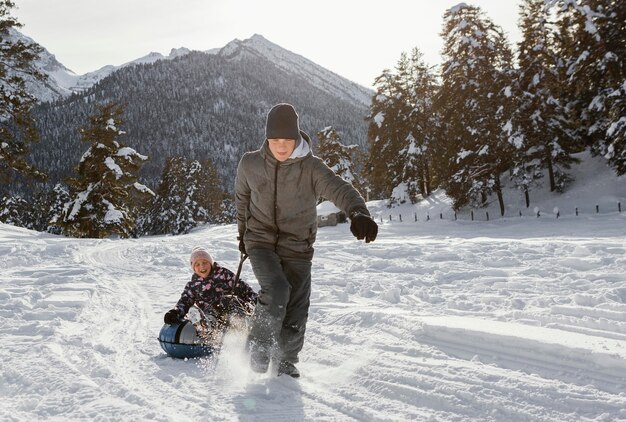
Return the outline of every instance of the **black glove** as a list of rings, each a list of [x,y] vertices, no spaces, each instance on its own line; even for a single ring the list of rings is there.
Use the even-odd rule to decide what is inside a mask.
[[[164,322],[167,324],[174,324],[180,322],[179,316],[178,312],[174,309],[170,309],[164,316]]]
[[[245,246],[243,238],[243,234],[241,234],[238,236],[239,244],[239,250],[243,255],[247,255]]]
[[[378,230],[378,226],[374,220],[367,215],[362,213],[356,212],[351,215],[351,224],[350,229],[353,235],[359,240],[365,239],[366,243],[372,242],[376,239]]]

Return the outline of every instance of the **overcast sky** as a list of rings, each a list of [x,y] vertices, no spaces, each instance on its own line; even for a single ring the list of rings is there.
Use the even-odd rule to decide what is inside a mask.
[[[109,64],[120,65],[155,51],[168,55],[172,48],[184,47],[202,51],[223,46],[234,39],[242,40],[257,34],[342,76],[368,87],[385,68],[394,68],[402,52],[410,52],[415,46],[421,50],[428,64],[440,63],[441,39],[444,12],[460,1],[430,0],[320,0],[303,2],[283,0],[107,0],[15,0],[17,7],[12,13],[24,25],[22,31],[55,55],[58,60],[77,74],[84,74]],[[507,32],[512,43],[519,42],[520,36],[517,25],[520,0],[474,0],[466,3],[481,7],[487,16]]]

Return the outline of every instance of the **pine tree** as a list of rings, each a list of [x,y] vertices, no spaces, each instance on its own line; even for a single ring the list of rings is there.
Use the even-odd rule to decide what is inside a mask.
[[[38,208],[42,210],[42,214],[39,221],[38,226],[34,229],[55,234],[62,234],[62,230],[57,224],[64,208],[65,204],[69,202],[70,199],[68,190],[63,184],[56,184],[51,191],[46,191],[41,193],[41,199],[34,201]]]
[[[510,140],[515,149],[514,167],[512,171],[514,183],[525,193],[527,207],[529,205],[529,190],[547,171],[550,190],[562,192],[570,178],[565,171],[577,160],[572,156],[577,147],[561,96],[563,85],[559,74],[560,60],[554,50],[555,42],[554,38],[555,34],[549,23],[549,9],[544,0],[525,0],[520,7],[520,25],[523,37],[518,49],[518,60],[520,68],[515,86],[515,98],[519,99],[514,121],[514,128]]]
[[[200,222],[218,222],[221,218],[221,216],[224,211],[224,201],[227,195],[220,187],[221,183],[217,172],[211,160],[207,159],[202,161],[192,161],[191,168],[190,180],[197,185],[194,199],[199,205],[198,217]]]
[[[189,162],[181,157],[171,157],[166,163],[154,202],[152,213],[151,234],[184,234],[200,224],[208,222],[223,222],[223,204],[226,194],[219,188],[220,184],[219,179],[211,161],[207,160],[201,163],[195,160]]]
[[[432,193],[434,176],[436,180],[436,169],[432,168],[433,153],[432,148],[437,131],[440,125],[438,117],[434,107],[437,91],[436,76],[423,60],[421,52],[417,49],[413,49],[410,59],[408,73],[404,80],[404,89],[411,111],[406,117],[409,130],[402,149],[398,158],[403,165],[401,182],[406,185],[406,191],[412,203],[417,202],[418,196],[427,197]]]
[[[0,199],[0,222],[19,227],[24,227],[28,228],[27,213],[26,211],[29,207],[29,202],[20,196],[14,196],[6,195]]]
[[[470,204],[478,206],[485,205],[489,194],[496,193],[503,214],[504,208],[499,175],[510,166],[511,147],[506,141],[510,95],[511,53],[502,30],[485,17],[479,8],[462,3],[445,12],[443,33],[444,43],[442,73],[442,84],[436,109],[441,113],[442,130],[437,143],[438,167],[447,173],[443,186],[453,199],[455,209]]]
[[[404,118],[410,111],[408,104],[404,103],[404,99],[400,90],[399,77],[387,69],[375,80],[376,94],[373,96],[369,114],[366,120],[369,121],[368,132],[369,153],[365,165],[365,174],[371,186],[372,194],[376,197],[390,197],[392,187],[400,184],[402,172],[402,165],[397,158],[403,147],[409,129],[403,128]],[[407,59],[404,54],[401,61]]]
[[[342,145],[340,136],[332,126],[330,126],[317,133],[317,137],[319,142],[318,147],[318,155],[335,173],[343,179],[351,183],[357,190],[361,191],[362,187],[355,174],[353,163],[353,153],[359,148],[355,145]]]
[[[148,158],[119,143],[117,139],[125,133],[117,127],[122,125],[123,106],[114,103],[98,107],[98,112],[90,118],[89,126],[81,130],[82,140],[91,144],[76,169],[78,176],[67,181],[70,191],[70,201],[66,203],[58,221],[66,235],[77,237],[103,238],[115,234],[123,238],[132,236],[136,216],[135,209],[138,203],[153,194],[147,187],[137,182],[137,174],[142,164]]]
[[[400,196],[408,194],[414,202],[418,192],[425,196],[430,195],[432,176],[430,144],[438,127],[438,118],[432,107],[436,90],[436,78],[432,71],[422,60],[422,55],[418,49],[413,49],[410,55],[402,53],[393,73],[387,69],[376,80],[377,93],[373,98],[368,119],[370,123],[368,131],[369,153],[366,164],[367,175],[376,195],[388,197],[401,190]],[[400,186],[410,186],[406,189],[396,189]]]
[[[46,175],[27,162],[26,157],[29,152],[29,144],[38,141],[38,133],[33,119],[30,112],[36,101],[35,97],[27,92],[24,76],[29,76],[44,81],[46,76],[36,70],[33,63],[43,49],[39,45],[17,41],[10,35],[14,29],[22,26],[16,19],[10,16],[10,10],[16,6],[11,0],[0,0],[0,182],[6,183],[17,174],[40,179],[45,179]]]
[[[555,2],[560,36],[559,52],[566,60],[567,91],[572,118],[578,123],[580,136],[594,154],[605,156],[618,174],[626,173],[626,29],[624,23],[626,16],[626,3],[612,0],[581,0],[574,2],[559,0]]]

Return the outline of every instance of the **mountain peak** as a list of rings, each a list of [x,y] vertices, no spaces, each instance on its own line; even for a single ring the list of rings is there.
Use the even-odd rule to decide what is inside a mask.
[[[276,66],[288,72],[302,77],[309,81],[313,81],[320,89],[345,98],[352,102],[357,102],[364,106],[369,106],[373,92],[364,87],[346,79],[300,55],[292,52],[270,41],[258,33],[243,41],[236,39],[230,42],[220,50],[218,54],[230,60],[238,60],[246,56],[260,56],[272,62]]]

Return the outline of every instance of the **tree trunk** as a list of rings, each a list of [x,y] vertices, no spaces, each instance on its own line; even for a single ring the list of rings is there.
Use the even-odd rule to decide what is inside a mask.
[[[426,196],[430,196],[432,192],[431,191],[431,179],[430,181],[431,176],[430,175],[429,164],[426,160],[424,166],[424,175],[425,187]]]
[[[551,154],[549,149],[547,149],[546,152],[546,158],[549,176],[550,187],[550,191],[553,192],[556,188],[554,172]]]
[[[495,190],[497,195],[500,208],[501,217],[502,216],[504,216],[505,210],[501,185],[499,179],[500,178],[496,178],[495,186]]]
[[[525,187],[524,190],[525,200],[526,204],[526,208],[529,208],[530,203],[529,200],[529,192],[527,187]]]

